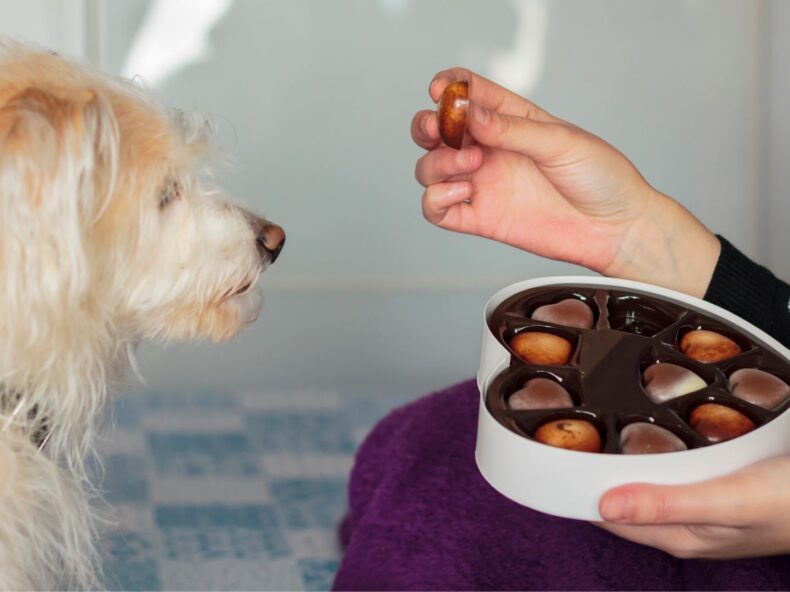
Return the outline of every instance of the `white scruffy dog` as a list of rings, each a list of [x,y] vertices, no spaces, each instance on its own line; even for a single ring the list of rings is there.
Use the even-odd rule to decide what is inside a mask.
[[[277,257],[284,242],[283,229],[232,203],[221,191],[207,183],[200,164],[207,152],[205,123],[164,110],[145,92],[126,81],[109,78],[53,54],[35,52],[4,41],[0,45],[0,589],[92,588],[101,586],[94,539],[95,522],[88,501],[92,491],[84,462],[94,449],[97,430],[108,402],[108,390],[123,376],[130,361],[131,346],[142,339],[228,338],[257,317],[262,302],[255,287],[260,273]]]

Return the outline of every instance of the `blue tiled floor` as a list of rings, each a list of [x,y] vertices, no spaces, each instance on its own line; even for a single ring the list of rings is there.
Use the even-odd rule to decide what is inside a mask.
[[[106,499],[113,506],[115,525],[105,531],[102,541],[107,588],[121,590],[325,590],[330,586],[340,558],[335,531],[346,507],[347,479],[356,447],[374,422],[408,397],[362,397],[320,391],[165,394],[152,393],[123,396],[114,408],[115,426],[102,447]]]

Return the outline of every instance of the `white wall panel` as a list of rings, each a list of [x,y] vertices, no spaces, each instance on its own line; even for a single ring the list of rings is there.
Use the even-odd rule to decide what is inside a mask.
[[[0,34],[76,57],[84,57],[86,52],[85,23],[85,0],[0,0]]]
[[[765,119],[765,135],[764,166],[766,198],[763,221],[762,232],[766,245],[766,263],[787,281],[790,281],[790,67],[787,62],[790,55],[790,2],[782,0],[771,0],[768,4],[767,52],[768,66]]]

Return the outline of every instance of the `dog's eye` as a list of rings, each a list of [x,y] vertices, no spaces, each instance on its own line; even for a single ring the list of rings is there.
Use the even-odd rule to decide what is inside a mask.
[[[173,201],[181,198],[181,190],[180,185],[176,182],[172,181],[167,183],[160,195],[159,200],[159,208],[162,209],[164,208]]]

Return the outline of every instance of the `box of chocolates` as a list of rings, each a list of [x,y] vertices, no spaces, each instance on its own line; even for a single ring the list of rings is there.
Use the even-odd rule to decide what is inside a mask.
[[[598,501],[606,489],[626,483],[684,484],[716,477],[771,456],[790,453],[790,357],[790,352],[770,336],[734,315],[700,299],[642,283],[593,277],[563,277],[529,280],[505,288],[492,297],[485,308],[484,329],[478,384],[481,395],[476,457],[480,472],[495,489],[522,504],[550,514],[598,521]]]

